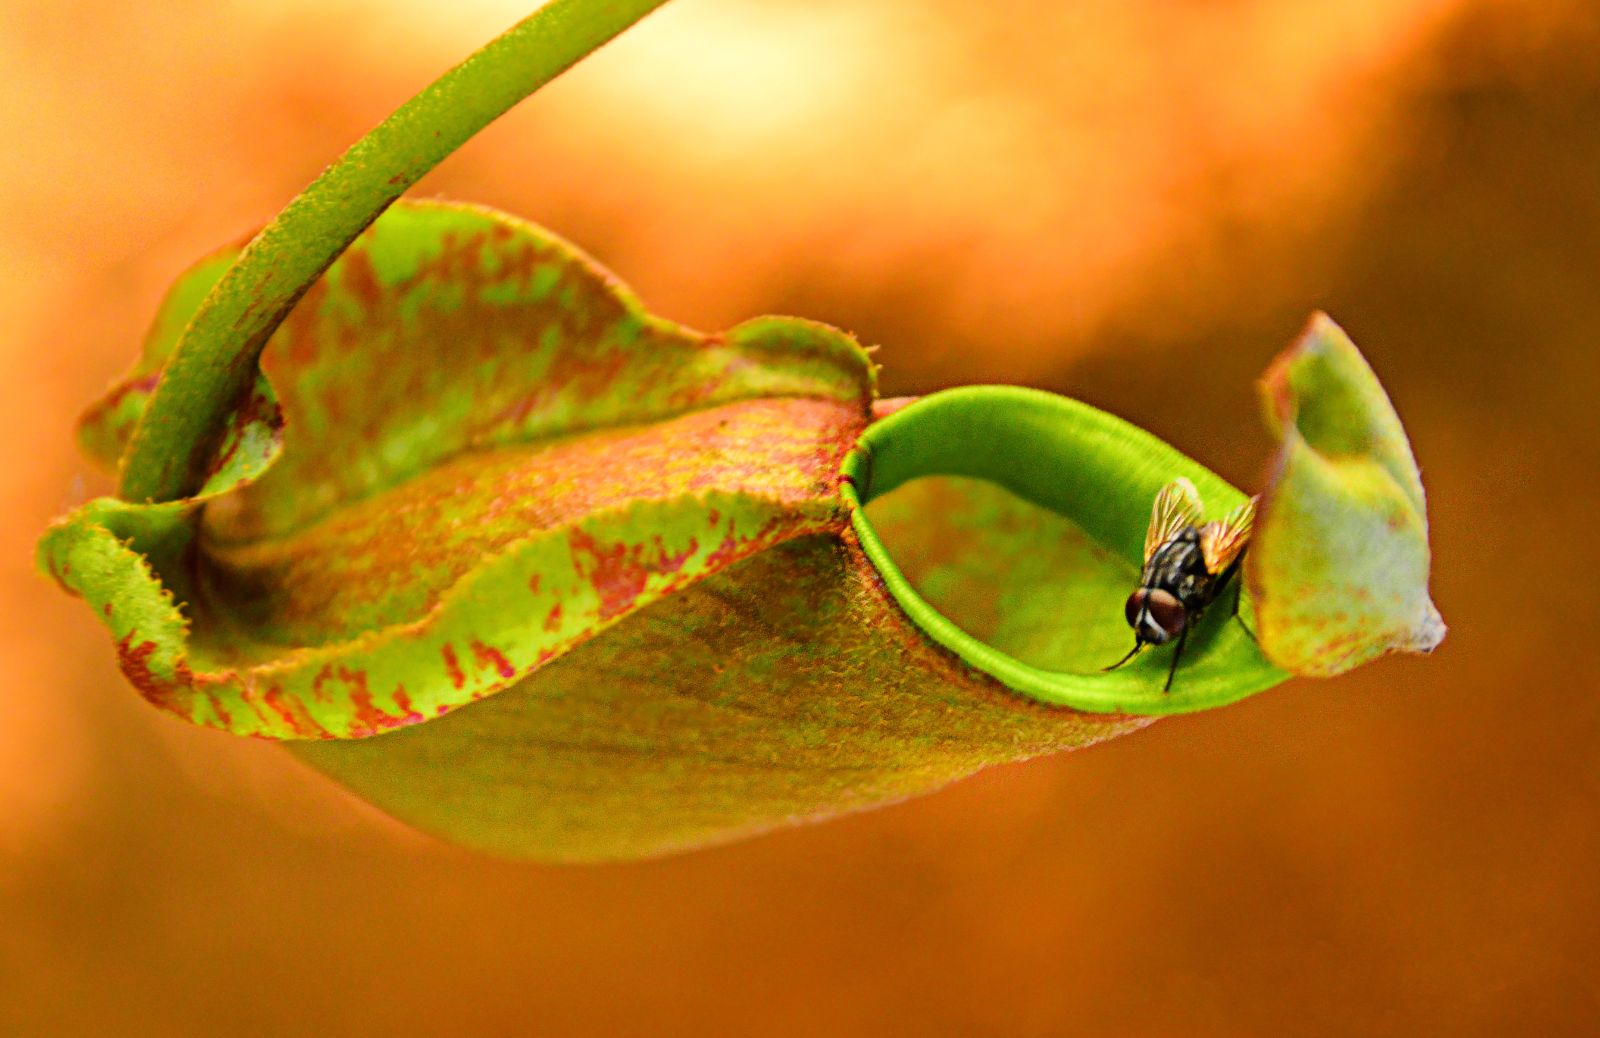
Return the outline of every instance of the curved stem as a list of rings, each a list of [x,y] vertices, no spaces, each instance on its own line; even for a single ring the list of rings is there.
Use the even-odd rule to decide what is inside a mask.
[[[305,291],[359,233],[425,173],[516,103],[666,1],[662,0],[552,0],[424,89],[353,146],[295,199],[253,240],[199,308],[169,360],[123,460],[119,494],[128,501],[168,501],[191,494],[203,481],[204,469],[228,413],[252,382],[261,348]]]

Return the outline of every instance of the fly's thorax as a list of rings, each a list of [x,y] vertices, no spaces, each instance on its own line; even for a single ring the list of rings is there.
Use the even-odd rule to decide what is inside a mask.
[[[1142,573],[1141,584],[1146,589],[1166,591],[1174,596],[1189,610],[1199,610],[1209,603],[1214,581],[1206,566],[1197,528],[1190,526],[1184,528],[1153,552]]]

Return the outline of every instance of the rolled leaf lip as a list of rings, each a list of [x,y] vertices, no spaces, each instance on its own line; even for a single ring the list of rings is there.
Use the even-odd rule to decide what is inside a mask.
[[[868,418],[874,386],[871,361],[853,337],[816,321],[755,317],[719,334],[703,334],[651,314],[628,288],[570,243],[529,223],[474,204],[402,201],[356,240],[287,322],[251,397],[235,408],[210,477],[193,495],[160,505],[101,497],[57,521],[39,542],[38,563],[68,591],[87,599],[116,638],[125,675],[154,704],[190,721],[244,735],[290,740],[363,738],[432,719],[506,689],[573,647],[672,593],[792,538],[842,531],[847,521],[836,491],[838,465]],[[458,553],[461,565],[394,610],[364,618],[326,592],[352,581],[307,581],[303,575],[356,555],[350,543],[386,547],[395,571],[370,585],[381,594],[415,585],[421,552],[403,535],[320,543],[337,514],[404,506],[409,494],[459,486],[459,469],[508,456],[524,469],[560,453],[567,462],[541,480],[508,477],[502,492],[480,489],[467,522],[481,526],[499,514],[506,536]],[[120,412],[140,405],[183,308],[201,295],[187,279],[169,297],[130,381],[112,390],[113,408],[90,409],[95,455],[106,459],[127,427]],[[481,386],[496,396],[487,433],[472,405],[449,410],[438,398],[461,387],[461,378],[416,384],[403,377],[402,358],[436,373],[450,357],[471,374],[492,359],[502,365]],[[259,547],[272,565],[256,568],[234,594],[218,581],[220,555]],[[398,396],[428,415],[427,453],[391,450],[412,429],[386,402]],[[234,537],[242,500],[291,506],[286,518]],[[622,470],[583,465],[585,453],[612,452],[619,437],[633,437],[636,464]],[[478,314],[483,341],[443,335],[464,311]],[[452,516],[408,528],[432,545],[446,543]],[[325,409],[329,386],[359,389],[341,396],[343,423]],[[480,292],[460,298],[449,290],[480,271]],[[349,401],[358,399],[381,421],[355,422]],[[442,344],[446,358],[421,352],[424,343]],[[214,257],[193,276],[213,279]],[[337,348],[295,352],[313,342]]]
[[[902,406],[867,427],[842,465],[842,494],[850,508],[853,533],[893,599],[928,638],[1012,690],[1043,703],[1089,712],[1159,715],[1193,712],[1231,703],[1277,684],[1290,676],[1250,650],[1250,665],[1201,681],[1181,681],[1169,694],[1144,670],[1069,672],[1038,668],[973,636],[929,603],[906,578],[869,520],[864,505],[911,480],[932,476],[966,476],[994,482],[1026,500],[1074,520],[1098,543],[1129,563],[1130,591],[1137,576],[1150,504],[1160,487],[1180,474],[1196,483],[1209,510],[1221,512],[1245,500],[1242,493],[1180,452],[1132,424],[1083,403],[1041,390],[1006,385],[982,385],[943,390]],[[1210,649],[1204,637],[1190,647],[1197,659]],[[1106,610],[1120,616],[1121,602],[1107,601]],[[1195,661],[1186,655],[1183,670]]]

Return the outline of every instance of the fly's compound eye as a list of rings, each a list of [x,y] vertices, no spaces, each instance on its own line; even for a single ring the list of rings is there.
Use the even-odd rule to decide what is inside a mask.
[[[1140,589],[1135,591],[1130,595],[1125,604],[1125,615],[1126,621],[1130,627],[1137,627],[1147,594],[1146,590]]]
[[[1186,625],[1187,618],[1184,608],[1177,598],[1168,592],[1161,590],[1149,592],[1145,604],[1149,619],[1146,629],[1150,640],[1160,644],[1180,634]],[[1148,629],[1152,627],[1156,628],[1161,636],[1155,637],[1157,631]]]

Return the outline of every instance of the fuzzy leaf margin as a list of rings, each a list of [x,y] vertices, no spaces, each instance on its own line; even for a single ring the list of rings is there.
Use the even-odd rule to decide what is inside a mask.
[[[267,345],[256,392],[235,410],[202,492],[181,501],[148,505],[101,498],[58,521],[40,542],[39,563],[68,590],[84,597],[113,632],[124,674],[153,703],[196,723],[274,739],[358,738],[436,717],[512,685],[556,656],[676,589],[787,539],[843,526],[836,487],[839,461],[868,417],[874,369],[851,338],[813,321],[767,317],[709,337],[649,315],[616,280],[571,246],[528,224],[476,206],[410,202],[389,210],[327,272]],[[103,460],[123,444],[188,308],[217,278],[222,256],[205,261],[173,288],[138,366],[86,418],[83,440]]]

